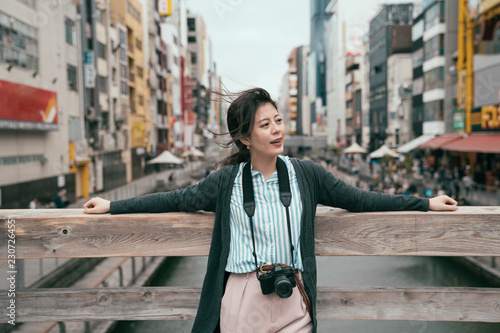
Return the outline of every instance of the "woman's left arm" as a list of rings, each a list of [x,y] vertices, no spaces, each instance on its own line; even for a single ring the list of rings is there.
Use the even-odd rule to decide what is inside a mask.
[[[429,210],[439,211],[444,210],[457,210],[458,208],[457,201],[453,199],[446,195],[443,195],[435,197],[429,199]]]

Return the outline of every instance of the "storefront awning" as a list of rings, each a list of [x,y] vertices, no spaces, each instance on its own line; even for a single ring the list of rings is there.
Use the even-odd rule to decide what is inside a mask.
[[[453,133],[455,134],[446,134],[435,137],[435,138],[423,143],[418,146],[420,148],[425,148],[433,150],[440,149],[442,149],[443,146],[451,143],[461,139],[462,138],[460,134]]]
[[[434,136],[436,135],[422,135],[404,144],[397,149],[398,153],[408,153],[413,150],[417,148],[418,148],[418,146],[436,137]]]
[[[488,134],[471,134],[470,135],[448,143],[442,146],[441,149],[450,151],[471,152],[494,153],[500,153],[500,134]]]

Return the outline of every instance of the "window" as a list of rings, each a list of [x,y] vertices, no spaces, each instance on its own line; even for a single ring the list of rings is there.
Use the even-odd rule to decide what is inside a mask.
[[[424,76],[424,81],[425,91],[431,90],[433,89],[444,88],[444,69],[443,67],[439,67],[425,73]]]
[[[141,106],[145,105],[144,104],[144,99],[143,95],[138,95],[138,104]]]
[[[195,52],[191,52],[191,62],[192,64],[196,64],[197,62],[197,54]]]
[[[24,156],[18,156],[4,157],[0,158],[0,166],[6,166],[19,164],[32,163],[39,162],[44,160],[44,155],[26,155]]]
[[[430,102],[424,104],[424,111],[425,121],[442,121],[443,119],[443,100],[439,100]]]
[[[422,37],[423,37],[424,27],[424,20],[420,20],[412,26],[412,41],[415,41]]]
[[[98,75],[97,79],[98,81],[99,91],[103,93],[107,93],[108,89],[107,82],[108,82],[107,77],[105,77]]]
[[[424,57],[424,50],[425,49],[421,48],[412,53],[413,68],[419,67],[422,66]]]
[[[436,56],[442,56],[444,53],[444,36],[445,35],[441,34],[432,38],[426,42],[424,44],[424,59],[425,61],[430,59]]]
[[[412,87],[412,94],[415,95],[419,95],[423,93],[424,84],[424,80],[423,77],[419,77],[419,78],[414,79]]]
[[[38,70],[38,55],[37,34],[37,30],[27,25],[0,12],[0,62],[4,62],[12,64],[16,66],[33,70]]]
[[[120,31],[120,43],[123,45],[125,45],[127,41],[126,40],[126,36],[125,31],[121,30]]]
[[[127,66],[123,64],[121,64],[121,78],[123,79],[127,79]]]
[[[139,78],[143,78],[143,68],[138,66],[136,67],[137,69],[137,74]]]
[[[425,28],[426,30],[439,23],[443,23],[444,21],[444,13],[445,5],[444,1],[437,1],[437,2],[427,9],[425,13]]]
[[[96,9],[93,16],[94,16],[95,20],[103,24],[105,23],[104,17],[105,18],[104,12],[98,9]]]
[[[68,84],[68,88],[73,91],[77,91],[78,87],[77,82],[77,71],[76,67],[69,64],[67,66],[67,74]]]
[[[175,36],[173,36],[173,41],[175,45],[178,45],[178,38]]]
[[[187,23],[188,23],[188,27],[189,31],[196,31],[196,22],[195,18],[188,18]]]
[[[139,12],[128,2],[127,3],[127,10],[137,21],[141,22],[141,16]]]
[[[99,58],[106,59],[106,46],[103,44],[99,42],[97,42],[97,55]]]
[[[137,49],[142,50],[142,42],[138,39],[136,37],[136,45]]]
[[[127,44],[122,44],[120,52],[120,57],[121,61],[127,61],[127,53],[126,46],[122,46]]]
[[[123,95],[127,95],[127,87],[128,89],[127,82],[125,81],[121,81],[121,94]]]
[[[423,122],[423,116],[422,118],[423,112],[423,107],[421,106],[415,106],[413,109],[413,122],[415,123],[419,123]]]
[[[76,38],[75,23],[71,20],[67,18],[65,18],[65,28],[66,42],[71,45],[76,45]]]
[[[102,129],[105,130],[109,130],[109,112],[106,112],[102,111],[101,113]]]
[[[196,36],[188,36],[188,42],[191,43],[196,43]]]

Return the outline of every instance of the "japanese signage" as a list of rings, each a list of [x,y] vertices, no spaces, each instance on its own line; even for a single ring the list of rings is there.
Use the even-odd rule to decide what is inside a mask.
[[[52,91],[40,89],[29,86],[6,81],[0,80],[0,129],[25,130],[40,130],[44,131],[51,130],[56,130],[58,127],[58,114],[57,93]]]
[[[95,80],[96,76],[95,61],[94,51],[85,51],[84,58],[84,70],[85,88],[95,88]]]
[[[453,131],[465,130],[465,121],[464,110],[462,109],[456,109],[453,111],[452,118],[452,127]]]
[[[488,105],[486,106],[479,107],[471,110],[471,129],[473,132],[490,131],[500,131],[500,110],[499,105]]]
[[[158,13],[163,16],[166,15],[172,15],[172,0],[158,0]]]

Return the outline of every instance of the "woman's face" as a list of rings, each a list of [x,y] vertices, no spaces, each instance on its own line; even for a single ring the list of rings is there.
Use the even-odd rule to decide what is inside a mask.
[[[242,141],[245,145],[250,146],[252,159],[256,157],[273,157],[283,153],[283,144],[285,132],[285,126],[281,116],[276,109],[271,103],[267,103],[260,106],[257,110],[253,129],[249,138],[242,139]]]

